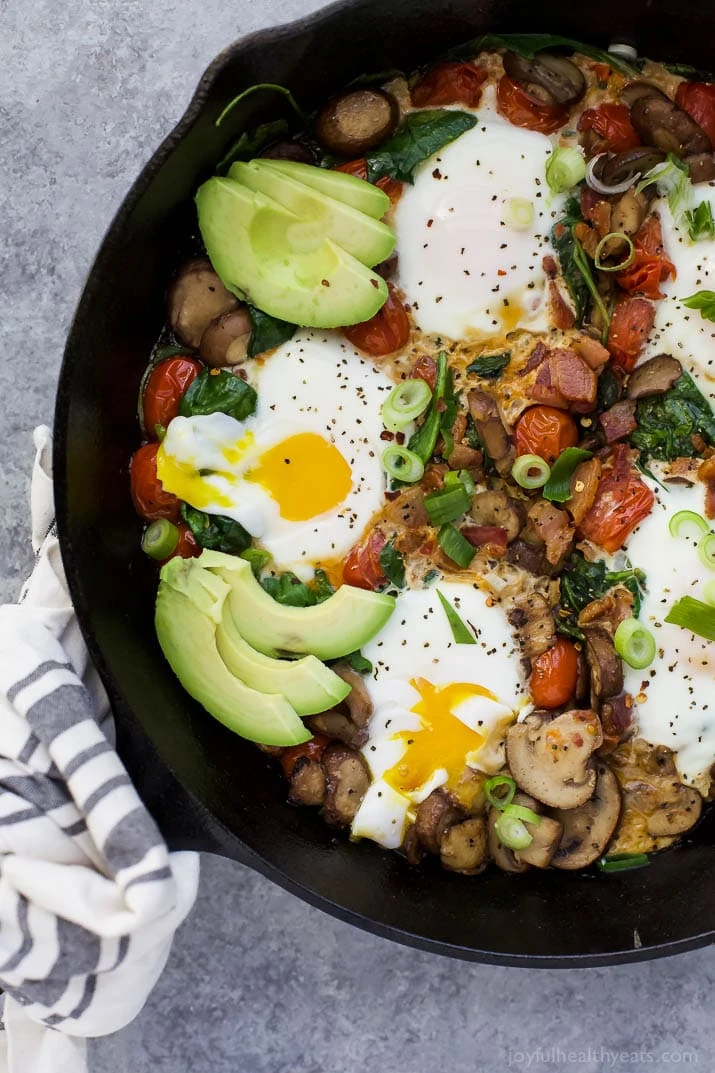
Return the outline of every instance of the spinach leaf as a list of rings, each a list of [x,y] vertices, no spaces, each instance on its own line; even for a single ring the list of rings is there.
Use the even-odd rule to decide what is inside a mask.
[[[250,547],[243,551],[239,556],[250,563],[254,575],[258,577],[262,569],[270,562],[272,558],[271,554],[264,549],[255,547]]]
[[[156,347],[151,356],[151,367],[168,358],[179,355],[188,357],[192,356],[190,348],[176,344],[170,344],[166,343]]]
[[[252,326],[252,330],[247,351],[249,357],[253,357],[266,351],[274,348],[291,339],[297,329],[296,325],[275,318],[253,306],[249,305],[248,310]]]
[[[650,458],[670,461],[679,457],[693,457],[699,453],[691,440],[694,435],[700,436],[710,445],[715,445],[715,417],[708,401],[701,393],[688,373],[684,372],[670,389],[661,395],[648,397],[638,401],[635,416],[639,426],[631,435],[631,443],[641,451],[641,459],[644,463]]]
[[[394,548],[394,541],[391,540],[384,545],[379,557],[379,563],[382,570],[388,581],[399,588],[405,587],[405,570],[403,556]]]
[[[466,372],[475,374],[485,379],[495,379],[499,377],[509,363],[511,356],[511,351],[503,351],[503,352],[491,355],[485,355],[478,358],[467,366]]]
[[[689,64],[660,61],[662,66],[671,73],[692,80],[709,82],[715,80],[715,73],[698,68]]]
[[[645,573],[636,567],[618,571],[608,571],[605,563],[601,560],[590,562],[578,551],[574,551],[567,561],[560,579],[560,610],[557,616],[557,627],[559,632],[567,636],[582,640],[584,636],[577,623],[578,615],[589,603],[603,596],[614,586],[621,584],[628,588],[634,599],[633,610],[635,617],[639,614],[645,582]]]
[[[277,576],[269,577],[262,579],[261,583],[265,591],[280,604],[298,607],[312,606],[322,602],[333,594],[334,590],[323,571],[317,570],[313,579],[307,584],[303,582],[293,573],[289,571]]]
[[[307,127],[309,122],[308,117],[301,108],[288,88],[279,84],[271,83],[259,83],[245,89],[231,100],[223,109],[214,124],[218,127],[241,101],[256,93],[266,91],[283,95],[296,113],[303,126]]]
[[[681,303],[688,308],[699,310],[703,319],[709,320],[715,322],[715,291],[701,290],[685,298],[681,299]]]
[[[561,270],[573,302],[577,325],[582,326],[588,302],[589,289],[578,261],[577,246],[580,250],[580,245],[573,234],[573,227],[582,220],[577,200],[571,197],[566,205],[566,215],[554,224],[551,234],[552,243],[559,259]]]
[[[464,55],[467,48],[473,57],[478,51],[505,48],[531,60],[540,51],[557,48],[567,48],[608,65],[626,75],[633,77],[639,73],[637,68],[622,57],[599,48],[567,37],[548,34],[485,34],[460,47],[459,52]]]
[[[385,176],[412,184],[415,169],[418,165],[477,124],[477,118],[473,114],[454,110],[432,109],[417,111],[408,115],[395,134],[366,156],[368,181],[374,182]]]
[[[606,366],[598,377],[596,409],[599,413],[608,410],[620,400],[621,394],[621,388],[618,380],[611,370]]]
[[[244,131],[236,141],[229,148],[217,166],[216,171],[222,175],[235,160],[250,160],[259,154],[261,150],[271,143],[287,135],[290,129],[288,121],[284,119],[280,119],[261,124],[249,131]]]
[[[252,537],[239,523],[227,517],[207,514],[185,503],[181,507],[182,517],[191,530],[197,542],[201,547],[232,554],[237,554],[243,552],[251,545]]]
[[[238,376],[223,369],[219,370],[205,368],[195,379],[181,398],[179,410],[180,415],[187,417],[212,414],[218,412],[225,413],[239,421],[243,421],[255,412],[257,397],[254,388]]]
[[[368,674],[372,672],[373,668],[372,662],[362,654],[359,649],[343,657],[344,661],[355,671],[362,674]]]

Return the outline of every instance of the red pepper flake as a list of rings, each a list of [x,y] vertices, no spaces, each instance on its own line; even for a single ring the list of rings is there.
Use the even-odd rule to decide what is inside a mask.
[[[498,271],[497,269],[497,275],[503,277],[507,275],[507,274],[506,270],[499,269]]]

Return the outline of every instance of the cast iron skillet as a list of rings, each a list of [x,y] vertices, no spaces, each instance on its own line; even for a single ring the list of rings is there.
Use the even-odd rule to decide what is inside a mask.
[[[555,0],[546,7],[504,0],[357,0],[330,8],[305,21],[244,39],[223,52],[207,71],[185,115],[140,175],[110,228],[91,271],[70,334],[60,380],[55,427],[55,488],[63,558],[81,626],[115,709],[120,754],[172,846],[213,851],[246,863],[311,903],[372,932],[437,952],[474,960],[534,966],[607,964],[666,955],[711,942],[715,923],[715,824],[710,814],[686,844],[656,859],[649,868],[610,878],[532,871],[517,879],[493,870],[471,880],[435,868],[410,869],[400,856],[368,843],[354,845],[330,831],[314,813],[287,806],[283,779],[252,745],[242,742],[189,701],[161,657],[151,624],[156,571],[139,550],[140,527],[128,495],[127,461],[140,440],[135,408],[139,380],[163,319],[165,286],[193,226],[192,194],[242,128],[272,114],[273,101],[252,97],[217,131],[213,121],[230,98],[253,82],[272,81],[287,84],[308,107],[362,72],[413,67],[483,30],[553,31],[603,45],[614,39],[636,43],[643,54],[707,66],[715,30],[715,8],[694,1],[673,6],[670,0],[602,0],[590,6]]]

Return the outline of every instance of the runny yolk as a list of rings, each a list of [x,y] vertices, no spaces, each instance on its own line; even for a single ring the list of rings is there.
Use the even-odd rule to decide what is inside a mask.
[[[421,699],[411,710],[421,717],[422,727],[418,730],[400,731],[395,737],[406,742],[407,748],[400,760],[384,774],[385,780],[399,792],[408,793],[417,789],[427,781],[438,768],[446,769],[448,776],[446,786],[456,787],[465,769],[467,756],[483,744],[487,736],[468,727],[454,713],[454,709],[472,697],[479,696],[497,700],[496,696],[488,690],[474,683],[453,683],[437,686],[423,678],[414,678],[410,683],[418,692]]]
[[[157,453],[157,475],[164,489],[197,509],[203,509],[210,506],[231,507],[233,501],[208,481],[194,463],[179,462],[171,455],[167,453],[162,443]],[[233,477],[229,472],[220,474],[229,480]]]
[[[512,297],[505,300],[498,313],[502,328],[505,334],[514,331],[526,314],[526,310],[518,298]]]
[[[352,488],[352,472],[350,466],[338,449],[318,434],[306,432],[291,436],[264,452],[257,466],[246,474],[246,479],[259,483],[268,492],[278,505],[281,517],[290,521],[304,521],[315,517],[341,504]]]

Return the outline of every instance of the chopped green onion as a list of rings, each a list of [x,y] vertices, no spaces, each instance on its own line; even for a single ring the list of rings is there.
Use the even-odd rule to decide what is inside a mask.
[[[521,805],[510,803],[504,810],[508,816],[512,816],[523,821],[537,826],[541,823],[542,817],[529,808]]]
[[[448,369],[446,352],[442,351],[437,356],[437,366],[435,386],[429,406],[423,423],[410,439],[408,446],[425,464],[433,454],[439,433],[441,416],[440,405],[444,397],[448,381]]]
[[[424,464],[422,460],[415,452],[404,446],[393,444],[386,448],[382,455],[382,464],[387,473],[393,478],[406,483],[414,483],[420,480],[424,473]]]
[[[594,261],[595,267],[601,271],[608,272],[616,272],[624,270],[631,264],[634,258],[634,246],[633,242],[629,236],[622,232],[613,232],[608,234],[600,240],[596,248],[594,256]],[[606,244],[612,239],[617,239],[624,240],[628,247],[628,253],[622,261],[615,265],[608,265],[603,263],[601,259],[601,254]]]
[[[469,508],[472,500],[462,482],[453,487],[447,487],[424,496],[424,505],[432,525],[439,526],[452,521],[462,516]]]
[[[702,201],[692,210],[687,210],[684,215],[687,225],[689,238],[694,242],[700,239],[715,239],[715,221],[713,217],[711,205],[708,201]]]
[[[705,601],[708,605],[715,607],[715,579],[709,581],[705,584],[703,592]]]
[[[468,627],[459,615],[457,611],[437,588],[437,594],[452,631],[453,637],[456,644],[477,644],[476,639],[473,633]]]
[[[633,854],[623,853],[600,858],[597,864],[598,869],[605,873],[609,873],[634,869],[646,866],[650,864],[650,857],[646,854]]]
[[[526,230],[530,228],[534,221],[535,214],[533,202],[524,198],[512,197],[505,202],[504,209],[504,221],[507,227],[514,230]]]
[[[486,780],[484,784],[485,796],[492,807],[502,810],[511,804],[516,791],[516,782],[511,776],[503,775],[495,775]],[[494,792],[505,786],[507,791],[503,794]]]
[[[693,511],[687,510],[682,510],[675,513],[671,518],[668,526],[670,534],[674,537],[700,537],[703,533],[707,533],[709,529],[708,523],[703,516]]]
[[[546,176],[547,182],[552,192],[559,194],[571,189],[584,179],[586,172],[586,165],[583,155],[578,149],[571,147],[561,147],[555,149],[548,160],[546,167]]]
[[[515,806],[509,805],[497,818],[494,829],[501,843],[506,847],[512,850],[519,850],[527,848],[533,842],[533,837],[526,828],[523,821],[517,817],[509,814],[509,810]]]
[[[272,557],[270,553],[264,549],[255,547],[249,547],[240,553],[240,557],[250,563],[254,575],[258,576],[261,570],[271,561]]]
[[[438,536],[438,543],[447,556],[461,568],[467,568],[476,554],[476,548],[464,537],[460,531],[450,524],[446,524],[441,527]]]
[[[144,533],[141,544],[143,551],[152,558],[158,560],[163,560],[172,555],[176,548],[179,540],[179,530],[177,526],[165,519],[161,519],[150,524]]]
[[[400,431],[423,413],[429,404],[432,397],[432,392],[427,383],[422,379],[417,378],[407,380],[397,385],[392,389],[381,410],[383,423],[387,429],[393,432]]]
[[[517,458],[512,467],[512,475],[515,481],[522,487],[526,489],[534,489],[543,487],[549,480],[551,472],[549,465],[539,456],[532,454],[525,454]]]
[[[460,485],[464,487],[469,495],[473,495],[476,490],[476,486],[470,472],[465,469],[457,471],[453,470],[448,472],[444,478],[444,484],[445,488],[453,488]]]
[[[156,438],[160,443],[163,442],[167,432],[167,427],[157,421],[154,426],[154,431]]]
[[[630,666],[637,669],[642,669],[650,665],[656,653],[656,642],[651,632],[634,617],[630,617],[623,620],[615,631],[614,644],[619,656]]]
[[[611,318],[611,313],[605,304],[593,277],[588,258],[580,242],[573,236],[573,261],[582,276],[584,283],[601,315],[604,325],[601,335],[601,340],[604,345],[608,335]]]
[[[574,447],[568,447],[563,450],[551,468],[550,474],[542,493],[545,498],[551,501],[561,503],[565,502],[571,498],[571,481],[574,471],[580,463],[592,457],[592,452]]]
[[[689,308],[699,310],[703,319],[715,321],[715,291],[702,290],[680,300],[683,305]]]
[[[715,641],[715,607],[689,596],[684,596],[675,603],[665,618],[665,622],[677,625],[709,640]]]
[[[668,153],[666,160],[656,165],[647,172],[636,188],[636,193],[639,193],[648,186],[655,183],[659,194],[666,197],[675,223],[679,225],[683,222],[687,202],[690,198],[692,187],[689,176],[689,165],[672,153]]]
[[[708,532],[702,536],[698,544],[698,553],[701,561],[708,569],[715,569],[715,532]]]

